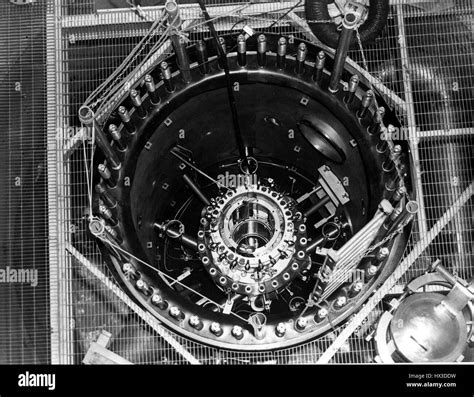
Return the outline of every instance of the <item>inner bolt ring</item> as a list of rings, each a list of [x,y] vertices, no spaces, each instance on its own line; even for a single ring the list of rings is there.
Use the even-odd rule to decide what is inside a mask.
[[[203,263],[216,284],[222,286],[224,279],[228,281],[234,291],[246,295],[256,296],[269,293],[285,287],[298,273],[300,266],[299,261],[305,261],[307,255],[302,248],[306,243],[306,228],[301,220],[293,221],[296,211],[296,203],[289,197],[283,198],[280,193],[266,186],[252,185],[248,186],[239,186],[235,190],[227,192],[214,200],[215,204],[206,210],[212,213],[218,227],[214,229],[201,224],[199,236],[199,247],[205,246],[205,250],[200,250],[201,260],[208,257],[210,262],[204,261]],[[243,215],[233,230],[237,229],[251,218],[255,225],[261,224],[254,222],[259,212],[268,217],[267,224],[273,226],[272,235],[263,237],[258,240],[265,243],[254,250],[250,256],[239,251],[231,229],[234,214]],[[253,239],[258,234],[258,230],[253,233],[248,236]],[[212,249],[217,243],[217,251]],[[269,231],[260,229],[260,233]],[[248,208],[238,206],[248,205]]]

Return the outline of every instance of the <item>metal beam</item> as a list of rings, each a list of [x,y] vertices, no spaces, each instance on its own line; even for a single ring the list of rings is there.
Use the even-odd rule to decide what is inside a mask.
[[[125,304],[139,317],[157,333],[162,338],[191,364],[200,364],[200,361],[189,352],[183,345],[179,343],[169,331],[162,327],[159,321],[148,312],[147,312],[134,302],[131,299],[117,284],[110,279],[96,266],[92,263],[74,247],[69,242],[66,247],[67,251],[95,276],[99,281]]]
[[[50,0],[47,7],[46,26],[47,77],[47,148],[48,196],[48,212],[49,254],[50,316],[51,335],[50,339],[52,364],[65,364],[72,363],[72,350],[73,342],[70,324],[70,293],[69,284],[71,279],[68,273],[70,268],[65,257],[64,244],[70,231],[66,223],[68,204],[66,200],[69,190],[67,166],[64,162],[62,149],[59,143],[62,138],[59,128],[64,117],[65,103],[63,65],[63,56],[61,28],[56,22],[60,17],[61,7],[60,0]]]
[[[400,46],[402,69],[404,91],[406,102],[406,114],[408,122],[409,142],[413,159],[415,186],[419,208],[417,219],[420,236],[424,236],[427,231],[426,215],[422,179],[421,174],[419,150],[418,147],[419,139],[416,134],[417,130],[415,114],[413,93],[408,65],[409,59],[406,41],[405,26],[403,10],[403,6],[398,5],[396,9],[399,33],[398,40]]]
[[[121,24],[134,24],[146,22],[129,8],[123,9],[99,10],[97,13],[77,16],[66,16],[60,19],[61,26],[67,29],[72,28],[102,26]],[[238,17],[242,17],[263,14],[261,13],[275,12],[282,9],[289,9],[297,4],[297,1],[278,2],[274,2],[237,4],[223,6],[211,5],[207,6],[208,12],[212,18],[229,15],[234,15]],[[180,16],[183,21],[190,20],[203,19],[203,14],[196,2],[191,4],[180,4]],[[153,19],[161,18],[164,6],[157,6],[153,7],[142,7],[143,12]],[[304,9],[301,5],[300,10]]]

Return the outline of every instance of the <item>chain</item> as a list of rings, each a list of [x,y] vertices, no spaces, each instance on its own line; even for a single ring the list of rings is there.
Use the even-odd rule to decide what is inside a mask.
[[[316,24],[322,23],[320,24],[325,23],[335,23],[334,20],[330,19],[332,20],[308,20],[305,22],[309,23]]]
[[[379,242],[369,247],[364,251],[356,257],[353,260],[351,264],[358,262],[363,259],[369,256],[369,254],[376,250],[378,248],[384,245],[389,241],[390,241],[395,238],[396,235],[400,234],[402,227],[398,227],[395,231],[388,235],[383,239]]]

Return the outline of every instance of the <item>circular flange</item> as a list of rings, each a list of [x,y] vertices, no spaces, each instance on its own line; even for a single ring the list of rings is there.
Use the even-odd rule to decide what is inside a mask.
[[[376,107],[372,106],[359,113],[367,87],[362,84],[348,96],[343,83],[336,94],[327,91],[332,61],[328,54],[326,68],[314,78],[315,60],[320,49],[307,42],[307,59],[301,63],[295,56],[301,41],[288,42],[288,52],[283,62],[281,53],[271,52],[278,43],[278,36],[267,35],[267,57],[257,55],[257,41],[253,38],[248,40],[245,68],[241,66],[235,53],[227,54],[243,131],[250,132],[246,137],[258,166],[256,174],[259,181],[275,179],[278,183],[269,190],[281,195],[279,199],[258,192],[262,202],[254,225],[260,231],[255,237],[248,233],[249,218],[227,229],[218,223],[207,231],[200,222],[204,216],[211,225],[213,214],[202,213],[203,203],[190,196],[189,188],[183,187],[182,172],[193,173],[169,153],[176,143],[192,152],[192,162],[217,180],[219,171],[241,172],[232,136],[225,77],[217,59],[212,41],[205,42],[210,56],[204,69],[197,61],[195,45],[189,48],[191,83],[181,79],[179,71],[171,74],[172,85],[161,81],[149,90],[151,80],[161,79],[159,68],[151,71],[145,85],[134,87],[141,97],[141,113],[126,97],[105,125],[104,130],[116,123],[128,150],[120,153],[122,168],[111,171],[112,180],[99,180],[118,203],[113,213],[119,223],[113,229],[122,249],[133,254],[136,260],[109,249],[106,259],[111,261],[127,290],[164,324],[176,331],[195,340],[215,346],[240,350],[261,350],[281,348],[301,343],[324,333],[353,313],[383,278],[389,274],[403,250],[404,238],[397,238],[389,245],[390,255],[377,265],[363,262],[360,269],[383,267],[383,271],[367,275],[367,281],[355,295],[350,294],[344,307],[333,310],[330,305],[301,312],[312,290],[320,263],[313,253],[306,253],[306,248],[317,241],[338,248],[371,219],[381,199],[393,194],[384,187],[395,176],[382,168],[389,155],[373,123]],[[263,260],[261,267],[268,270],[276,267],[279,279],[269,278],[266,284],[239,283],[222,261],[230,254],[250,258],[237,250],[242,240],[259,237]],[[248,313],[265,309],[267,321],[257,335],[250,325]],[[156,233],[153,224],[182,219],[187,236],[179,229]],[[234,199],[229,208],[219,207],[217,214],[228,213],[230,219],[243,203],[233,192],[224,205]],[[219,198],[217,186],[209,186],[209,179],[196,178],[205,196]],[[281,258],[273,264],[266,251],[281,245],[288,244],[282,252],[293,259]],[[226,254],[220,259],[206,231],[221,239]],[[303,123],[308,129],[304,135],[318,134],[318,145],[310,144],[298,132]],[[320,169],[326,169],[323,190],[315,190],[309,199],[300,198],[321,183]],[[293,220],[293,232],[288,219],[311,208],[317,208],[306,218]],[[284,204],[277,202],[285,197],[298,205],[288,215]],[[133,271],[122,272],[124,259],[132,265]],[[348,67],[341,78],[348,81],[354,70]],[[302,296],[303,304],[294,307],[288,303]],[[227,36],[227,48],[233,48],[234,38]],[[396,124],[395,116],[387,110],[386,118]],[[174,69],[177,61],[172,56],[167,63]],[[99,155],[93,158],[103,163],[104,158]],[[250,273],[256,274],[259,261]],[[293,239],[294,247],[284,241]],[[262,297],[257,303],[249,298]],[[234,297],[239,307],[232,306]],[[335,222],[323,230],[324,224]],[[331,149],[338,150],[337,158]]]
[[[296,209],[296,202],[291,198],[282,194],[267,186],[250,184],[238,186],[229,190],[213,200],[206,210],[207,217],[202,218],[199,243],[201,259],[206,258],[203,262],[211,276],[222,289],[230,288],[233,292],[253,296],[266,294],[286,287],[290,282],[307,264],[309,257],[304,248],[307,242],[302,214]]]

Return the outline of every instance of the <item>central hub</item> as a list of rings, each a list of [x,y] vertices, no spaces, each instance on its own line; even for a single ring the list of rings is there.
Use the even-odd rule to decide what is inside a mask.
[[[231,189],[211,201],[211,205],[206,208],[204,216],[201,220],[201,227],[198,247],[202,261],[211,276],[219,287],[227,291],[234,291],[241,294],[256,296],[274,291],[284,287],[303,270],[308,267],[308,257],[304,248],[307,243],[306,228],[302,220],[302,215],[297,209],[297,202],[267,186],[252,184]]]
[[[293,229],[292,220],[286,221],[282,207],[277,200],[273,200],[265,194],[260,192],[249,191],[235,195],[223,206],[219,222],[219,233],[224,245],[230,249],[235,253],[250,258],[261,258],[266,254],[271,254],[273,248],[279,244],[283,236],[285,225],[290,232]]]

